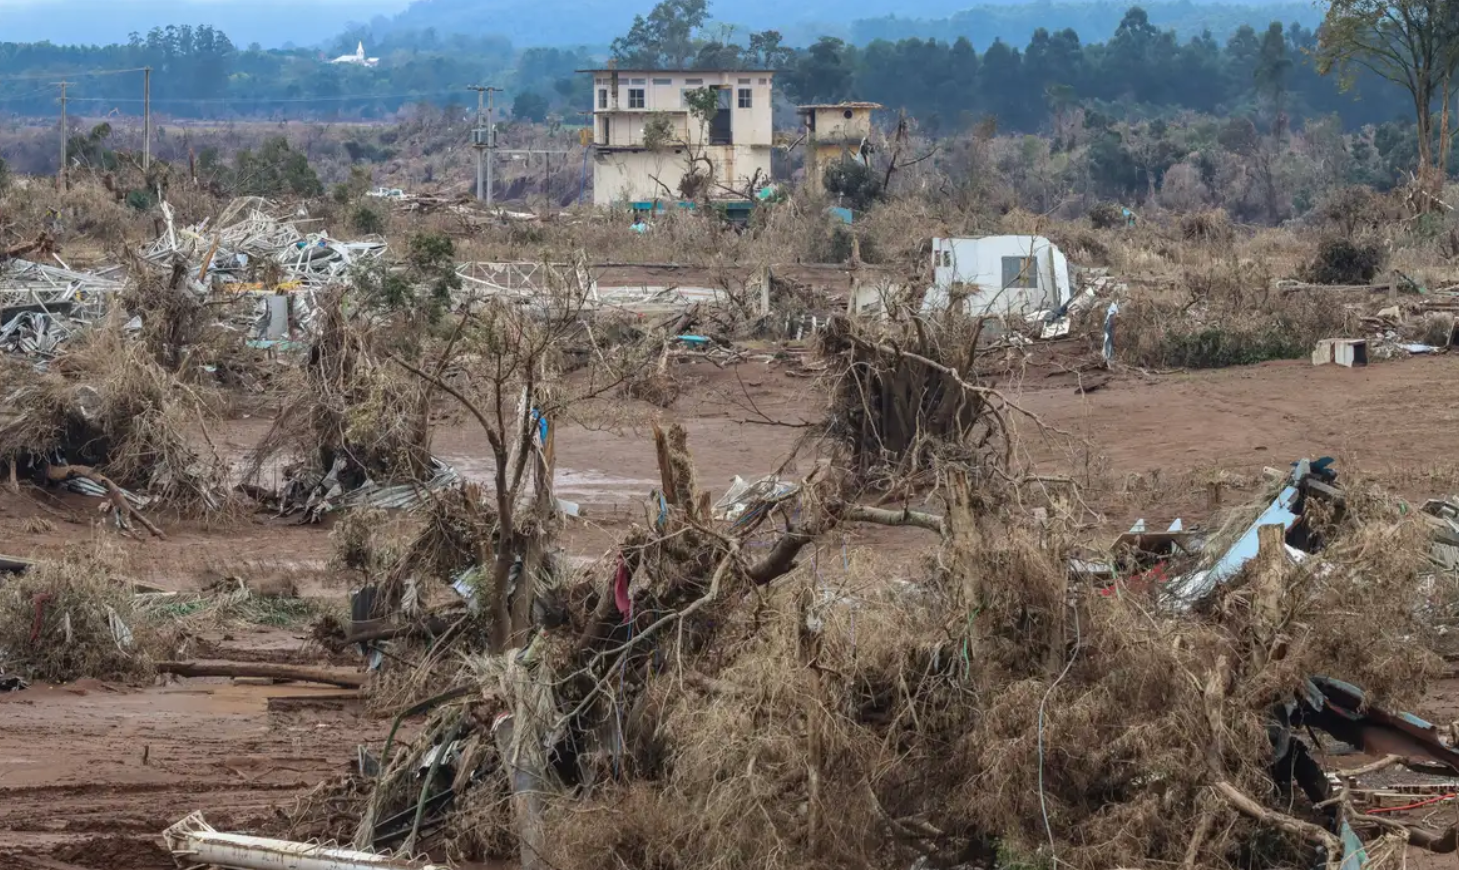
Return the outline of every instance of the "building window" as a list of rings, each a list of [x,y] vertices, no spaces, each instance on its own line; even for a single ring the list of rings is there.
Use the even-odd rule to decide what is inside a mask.
[[[759,80],[759,84],[763,86],[769,85],[769,81],[768,77],[761,77]]]
[[[738,91],[738,107],[742,109],[747,109],[752,107],[752,90],[748,88],[740,88]]]
[[[628,107],[631,109],[641,109],[645,108],[645,90],[641,88],[634,88],[628,90]]]
[[[656,86],[669,86],[673,84],[673,80],[670,78],[655,78],[652,83]]]
[[[690,78],[686,80],[686,84],[693,86],[699,86],[703,85],[703,78]]]
[[[643,85],[646,83],[646,79],[642,78],[634,78],[629,80],[629,85]]]
[[[599,89],[598,94],[598,109],[608,109],[608,89]]]
[[[738,78],[738,84],[743,85],[747,85],[751,84],[751,79],[747,78]]]

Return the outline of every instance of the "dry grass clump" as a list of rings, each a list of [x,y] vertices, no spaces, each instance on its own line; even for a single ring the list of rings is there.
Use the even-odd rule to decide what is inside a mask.
[[[1228,244],[1235,239],[1235,229],[1228,214],[1223,208],[1183,215],[1179,221],[1179,228],[1182,236],[1187,242],[1222,244]]]
[[[0,585],[0,669],[49,682],[63,682],[85,677],[104,679],[138,679],[150,676],[153,661],[167,656],[174,642],[170,632],[139,606],[130,582],[121,571],[117,554],[101,545],[80,545],[67,549],[59,558],[38,561],[32,568]]]
[[[1258,264],[1227,260],[1204,270],[1188,269],[1179,285],[1165,292],[1143,293],[1121,302],[1116,322],[1115,353],[1122,362],[1149,368],[1212,368],[1251,364],[1269,360],[1301,358],[1309,353],[1317,340],[1347,334],[1355,325],[1352,312],[1319,291],[1303,289],[1273,289],[1270,274]],[[1103,323],[1089,323],[1090,332],[1102,328]]]

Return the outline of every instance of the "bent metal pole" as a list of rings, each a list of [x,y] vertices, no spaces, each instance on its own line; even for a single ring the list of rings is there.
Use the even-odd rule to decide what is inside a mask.
[[[200,812],[195,811],[163,832],[163,839],[174,856],[187,859],[187,864],[211,865],[232,870],[453,870],[445,865],[420,863],[401,857],[394,857],[317,844],[302,843],[236,834],[217,832],[207,824]]]

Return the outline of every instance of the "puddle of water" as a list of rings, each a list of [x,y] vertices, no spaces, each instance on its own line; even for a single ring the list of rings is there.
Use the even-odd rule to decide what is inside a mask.
[[[616,476],[599,471],[558,468],[556,479],[556,490],[559,495],[588,503],[613,503],[645,498],[659,482],[649,479]],[[455,455],[442,455],[441,459],[456,468],[463,476],[490,488],[496,468],[490,459]]]

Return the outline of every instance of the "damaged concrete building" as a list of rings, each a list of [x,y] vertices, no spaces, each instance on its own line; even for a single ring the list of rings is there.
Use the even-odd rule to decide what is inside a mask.
[[[593,180],[595,205],[710,199],[745,199],[770,179],[773,132],[771,103],[774,72],[766,70],[640,70],[609,68],[579,71],[593,76]],[[693,111],[693,96],[713,90],[717,101],[713,109],[701,115]]]

